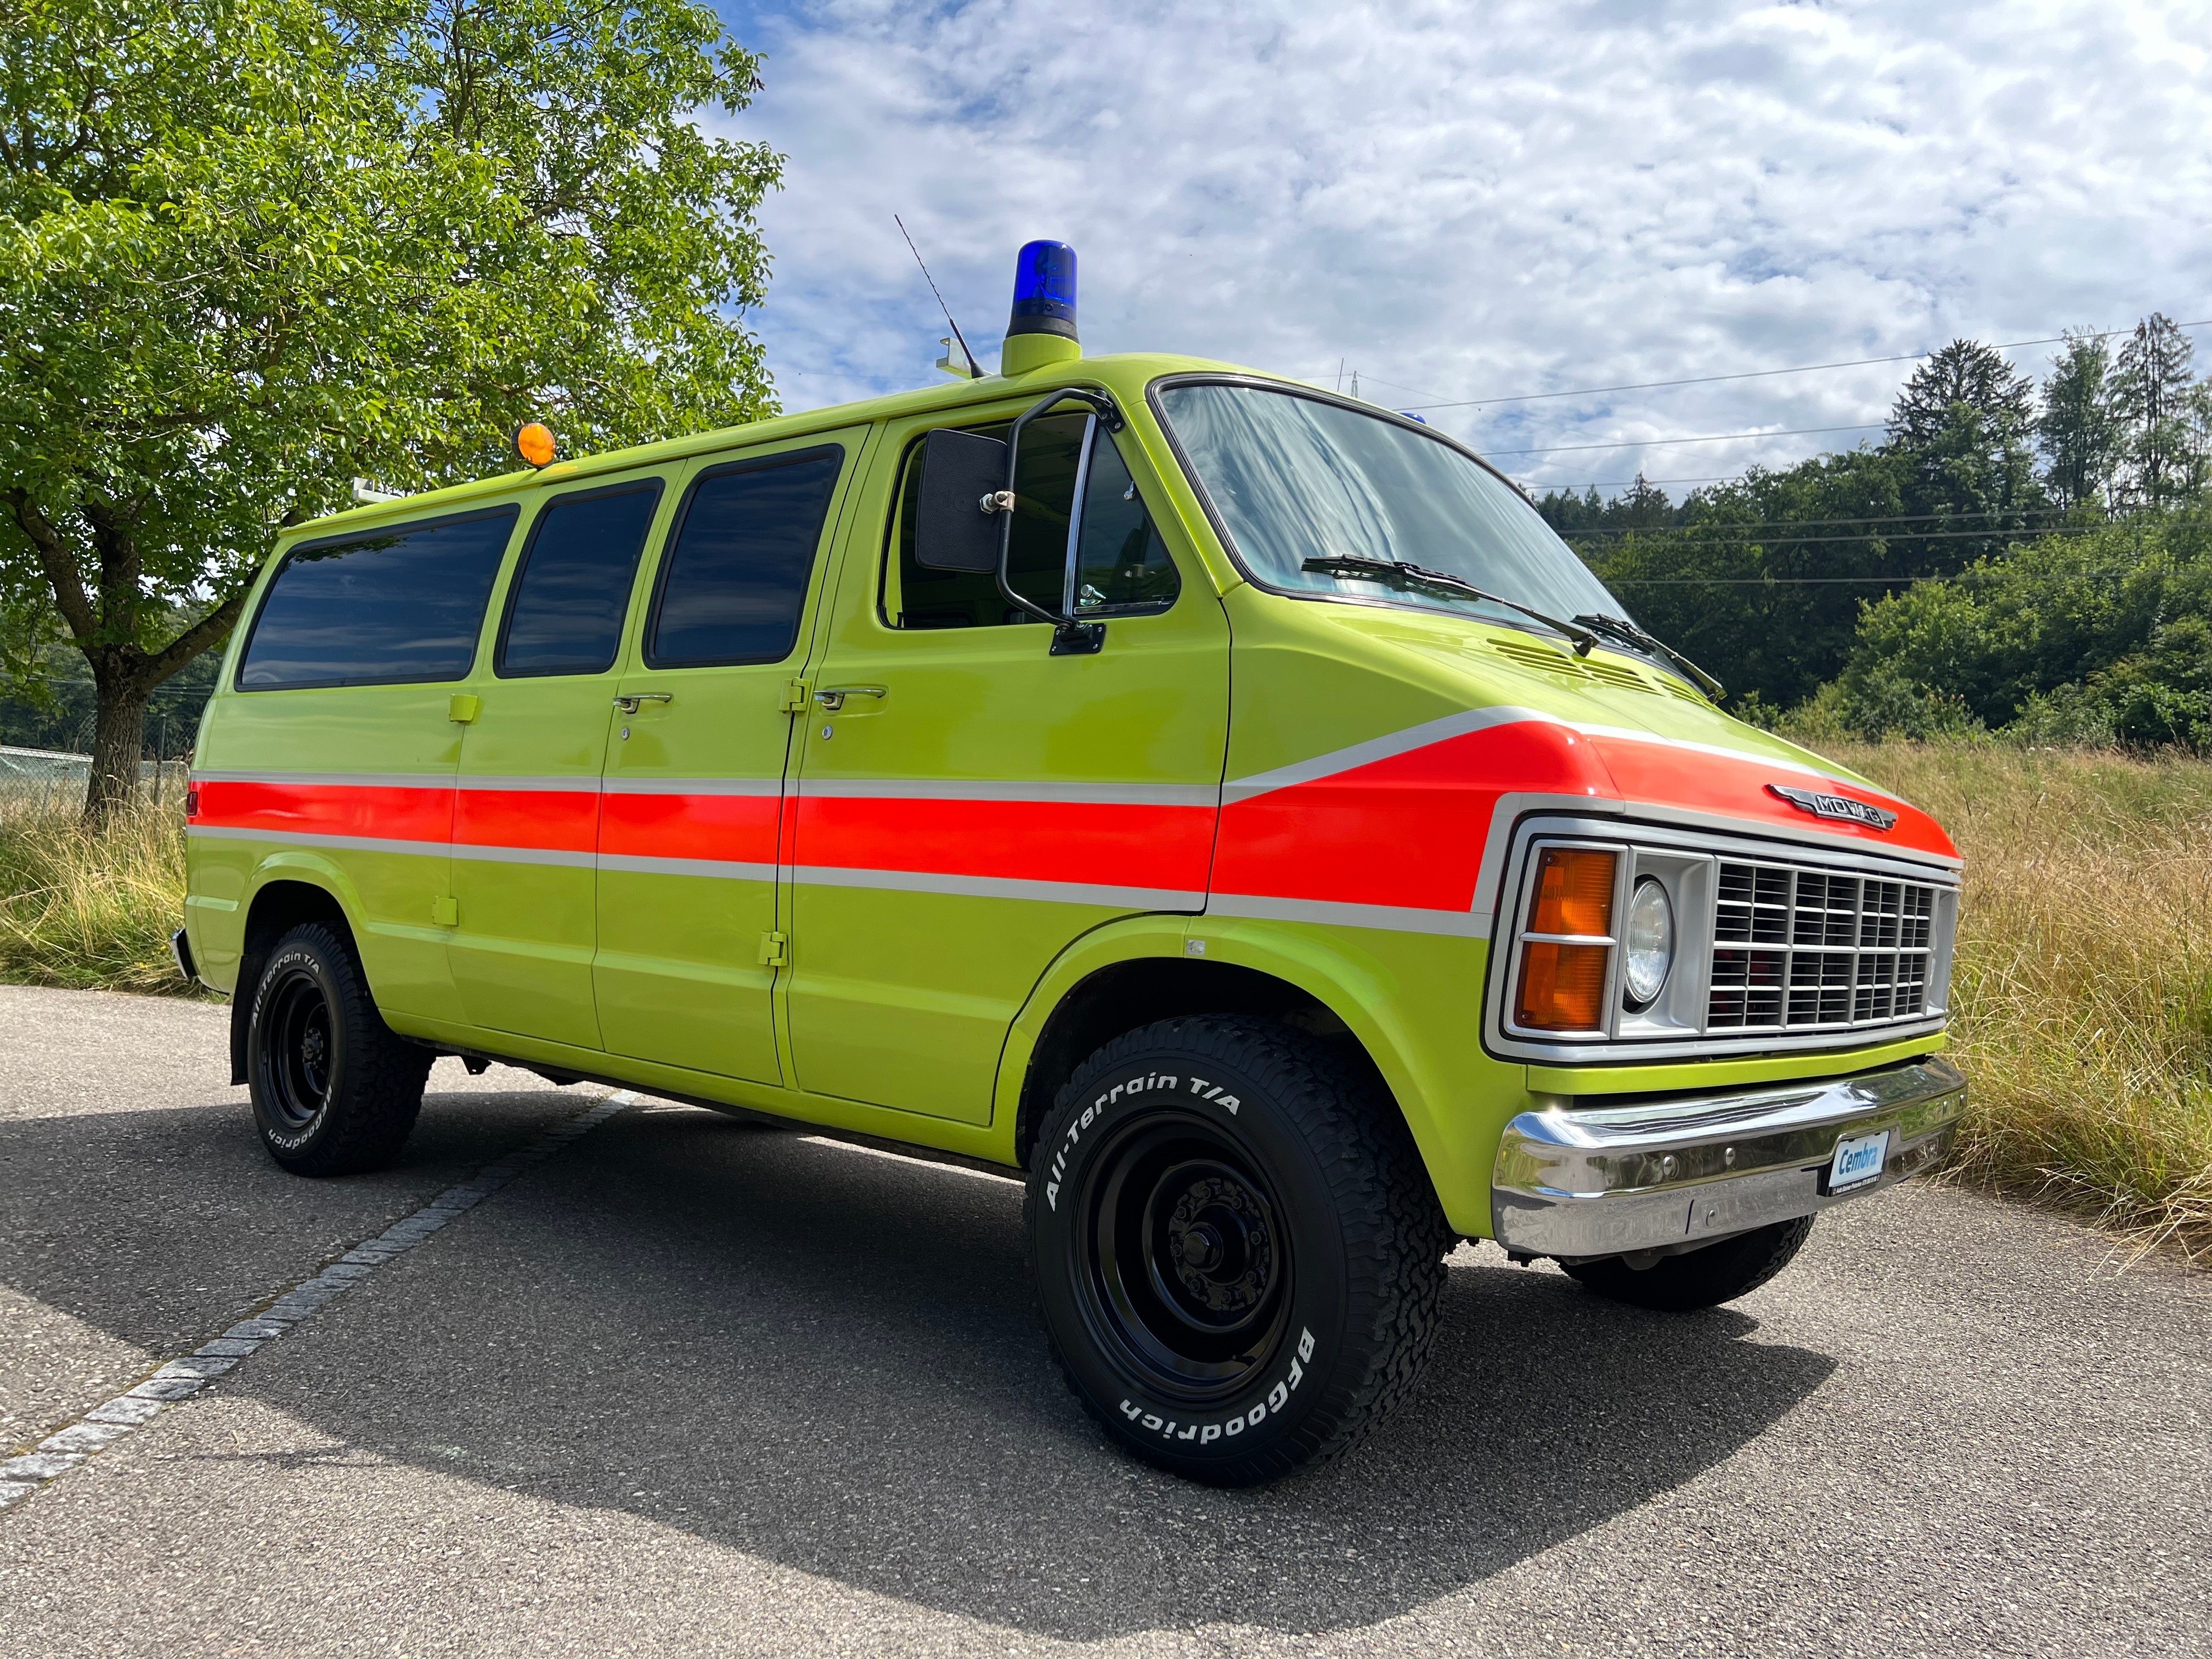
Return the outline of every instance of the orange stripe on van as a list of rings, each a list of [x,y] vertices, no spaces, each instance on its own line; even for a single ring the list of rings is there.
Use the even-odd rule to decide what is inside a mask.
[[[410,842],[447,842],[452,838],[455,791],[450,784],[431,783],[420,787],[332,785],[327,782],[245,781],[216,780],[198,783],[199,811],[191,823],[263,830],[279,842],[289,833],[367,836]]]
[[[747,796],[622,793],[604,796],[601,807],[599,852],[608,855],[709,860],[767,865],[777,863],[778,797],[771,795]]]
[[[797,848],[806,867],[890,870],[1195,892],[1205,891],[1216,815],[1212,808],[1120,804],[821,797],[809,795],[796,802]]]
[[[589,789],[511,791],[472,787],[457,792],[453,841],[461,846],[516,848],[590,853],[596,849],[599,831],[599,795],[593,778]]]
[[[1528,720],[1470,732],[1334,775],[1229,804],[1223,810],[1212,888],[1218,892],[1353,904],[1466,912],[1471,906],[1498,800],[1504,793],[1530,791],[1612,799],[1613,781],[1587,740],[1564,726]]]
[[[1875,789],[1832,779],[1808,777],[1751,757],[1722,756],[1598,733],[1589,738],[1619,786],[1622,797],[1632,803],[1670,805],[1775,825],[1797,833],[1809,830],[1873,848],[1911,851],[1956,857],[1956,848],[1936,820],[1910,804]],[[1899,815],[1887,832],[1845,820],[1815,818],[1768,792],[1768,783],[1791,785],[1867,802]]]

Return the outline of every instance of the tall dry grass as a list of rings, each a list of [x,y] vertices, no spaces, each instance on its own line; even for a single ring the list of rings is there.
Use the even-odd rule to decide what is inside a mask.
[[[1930,811],[1950,830],[1967,859],[1961,935],[1954,984],[1955,1052],[1969,1073],[1972,1104],[1954,1166],[1960,1176],[2094,1217],[2148,1249],[2166,1244],[2212,1263],[2212,763],[2182,757],[2129,758],[2106,752],[2021,750],[1989,743],[1944,744],[1828,745],[1834,757]],[[84,830],[69,813],[0,813],[0,979],[61,986],[182,993],[166,943],[182,915],[184,842],[175,802],[141,806],[101,833]]]
[[[71,811],[0,806],[0,981],[62,987],[189,994],[170,957],[168,937],[182,922],[185,885],[185,841],[181,812],[173,800],[125,811],[104,830],[88,830]]]
[[[1831,745],[1832,756],[1929,811],[1951,831],[1966,860],[1953,1002],[1955,1050],[1970,1079],[1970,1111],[1954,1166],[1958,1175],[2091,1216],[2146,1249],[2172,1246],[2202,1263],[2212,1260],[2212,763],[2180,757],[2133,758],[2103,751],[2026,750],[1992,744],[1927,744]]]

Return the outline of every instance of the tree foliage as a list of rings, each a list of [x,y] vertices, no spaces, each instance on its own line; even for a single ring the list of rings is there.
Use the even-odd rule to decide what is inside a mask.
[[[82,653],[98,691],[93,810],[135,778],[147,694],[226,634],[273,529],[343,504],[352,478],[416,489],[501,468],[503,435],[522,418],[547,418],[574,446],[592,449],[746,420],[774,408],[760,349],[738,315],[761,300],[768,263],[752,215],[781,163],[765,146],[708,137],[690,118],[702,108],[741,109],[756,87],[757,60],[726,41],[713,11],[682,0],[641,0],[612,9],[568,0],[353,0],[325,6],[299,0],[0,0],[0,586],[9,610],[0,626],[19,662],[55,629]]]
[[[1761,714],[1813,699],[1817,719],[1874,734],[2006,726],[2143,742],[2212,742],[2212,721],[2194,712],[2212,687],[2212,661],[2191,656],[2212,641],[2212,589],[2170,559],[2189,565],[2212,483],[2212,392],[2191,378],[2191,343],[2174,324],[2154,314],[2114,349],[2101,336],[2070,333],[2039,390],[1991,346],[1959,339],[1923,362],[1894,400],[1883,443],[1694,491],[1677,505],[1644,481],[1620,497],[1547,494],[1537,506],[1650,629],[1716,672]],[[2078,556],[2119,568],[2111,575],[2068,563]]]
[[[2063,508],[2105,504],[2119,455],[2122,427],[2106,389],[2112,356],[2104,340],[2089,332],[2071,333],[2045,384],[2042,409],[2036,424],[2038,441],[2045,463],[2045,481],[2055,503]]]
[[[2212,515],[2201,509],[2117,522],[2077,538],[2044,538],[1942,581],[1923,584],[1869,607],[1833,702],[1844,725],[1875,735],[1892,729],[1913,733],[1958,723],[1950,710],[1989,728],[2028,720],[2047,726],[2063,713],[2076,736],[2105,734],[2129,743],[2212,746]]]
[[[2170,319],[2156,313],[2139,325],[2119,351],[2107,383],[2113,416],[2123,432],[2124,490],[2129,505],[2157,507],[2187,500],[2204,489],[2208,474],[2207,415],[2212,415],[2206,388],[2191,379],[2193,344]]]
[[[1594,568],[1617,591],[1644,625],[1719,675],[1731,688],[1778,705],[1798,701],[1838,669],[1850,648],[1861,599],[1901,579],[1886,539],[1867,537],[1860,520],[1891,520],[1903,510],[1903,475],[1891,457],[1863,450],[1811,459],[1784,471],[1753,468],[1742,479],[1692,493],[1663,530],[1637,527],[1588,554]]]

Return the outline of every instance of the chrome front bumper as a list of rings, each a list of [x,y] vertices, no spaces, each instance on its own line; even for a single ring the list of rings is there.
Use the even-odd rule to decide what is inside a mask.
[[[1966,1079],[1949,1060],[1933,1057],[1853,1077],[1622,1105],[1577,1106],[1567,1097],[1513,1119],[1503,1135],[1492,1182],[1493,1235],[1509,1251],[1581,1259],[1680,1247],[1803,1216],[1899,1181],[1936,1159],[1948,1146],[1965,1105]],[[1838,1195],[1826,1191],[1828,1166],[1839,1137],[1893,1130],[1881,1177]]]

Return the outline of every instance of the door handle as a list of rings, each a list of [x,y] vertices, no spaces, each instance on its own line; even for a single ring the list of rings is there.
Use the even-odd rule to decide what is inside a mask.
[[[813,694],[814,700],[826,710],[834,713],[842,709],[848,697],[861,696],[881,700],[887,699],[888,688],[879,685],[854,685],[819,690]]]
[[[613,705],[617,711],[626,715],[635,715],[643,704],[650,702],[667,703],[672,702],[672,693],[647,693],[617,696],[613,698]]]

